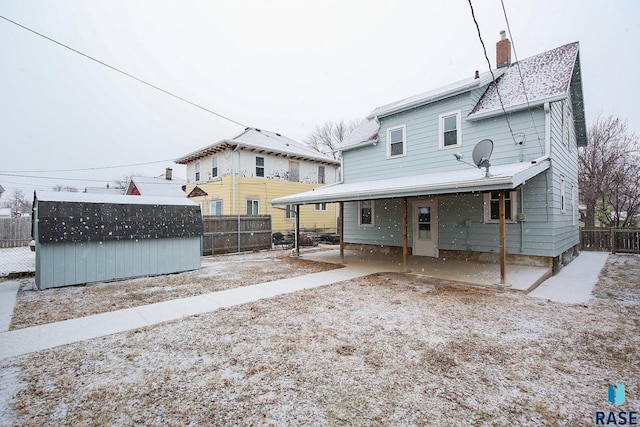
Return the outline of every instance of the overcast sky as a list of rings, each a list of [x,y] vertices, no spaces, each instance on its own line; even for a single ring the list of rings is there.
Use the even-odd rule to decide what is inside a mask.
[[[12,1],[0,0],[0,15],[128,73],[247,126],[276,131],[300,142],[322,122],[361,119],[376,107],[459,80],[488,69],[467,0],[438,1],[279,1],[39,0]],[[76,187],[103,186],[114,179],[132,173],[156,177],[171,165],[176,176],[185,178],[185,168],[170,161],[194,150],[241,133],[242,127],[164,94],[0,18],[0,175],[0,183],[6,190],[3,201],[18,187],[31,194],[34,189],[48,189],[57,184]],[[597,114],[615,115],[629,121],[629,128],[640,134],[640,91],[636,76],[640,73],[640,1],[542,0],[532,1],[503,0],[519,60],[579,40],[587,126]],[[495,68],[495,45],[500,31],[507,28],[500,0],[473,0],[474,9],[491,64]],[[60,169],[96,168],[154,162],[148,165],[73,172],[51,172]],[[45,180],[26,176],[52,177]]]

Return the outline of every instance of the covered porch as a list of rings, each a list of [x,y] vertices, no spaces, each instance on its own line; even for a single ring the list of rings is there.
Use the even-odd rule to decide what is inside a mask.
[[[344,250],[344,257],[341,257],[340,249],[331,249],[331,250],[312,252],[303,252],[300,256],[305,259],[321,262],[353,266],[368,270],[373,274],[384,272],[399,272],[420,275],[428,277],[480,286],[498,286],[527,293],[531,291],[552,275],[552,269],[548,267],[509,264],[509,272],[507,282],[501,285],[500,264],[488,262],[407,255],[406,268],[403,262],[403,255],[391,253],[387,254],[358,250]]]

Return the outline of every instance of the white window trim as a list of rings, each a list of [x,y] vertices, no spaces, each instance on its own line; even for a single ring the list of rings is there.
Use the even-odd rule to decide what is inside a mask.
[[[295,205],[293,204],[287,204],[289,205],[285,205],[285,220],[290,221],[295,220]]]
[[[255,177],[259,178],[263,178],[266,177],[266,158],[263,156],[255,156]],[[263,165],[261,166],[258,165],[258,160],[260,157],[263,161]],[[258,168],[262,168],[262,176],[258,176]]]
[[[318,203],[314,204],[314,210],[318,212],[325,212],[328,210],[326,202],[320,202],[322,203]]]
[[[195,163],[195,169],[194,174],[195,182],[200,182],[201,178],[200,172],[201,166],[200,162],[199,161]]]
[[[217,215],[219,214],[214,213],[212,207],[217,204],[220,203],[222,208],[221,211],[222,211],[220,215],[223,215],[224,213],[223,208],[224,210],[223,200],[221,199],[214,199],[216,200],[211,200],[209,203],[209,215],[213,215],[212,216]]]
[[[217,156],[213,156],[211,159],[211,177],[214,178],[215,178],[219,176],[218,165]],[[216,173],[214,176],[213,171],[214,167],[216,169]]]
[[[462,129],[461,110],[455,110],[440,114],[438,118],[438,127],[439,149],[445,149],[458,148],[462,146]],[[456,119],[457,143],[453,145],[445,146],[444,143],[444,118],[449,117],[455,115]]]
[[[358,201],[358,213],[357,211],[358,219],[358,226],[365,227],[374,227],[375,225],[375,202],[374,200],[370,200],[371,204],[371,224],[364,224],[361,222],[362,218],[362,201]]]
[[[488,193],[484,193],[484,223],[500,223],[499,219],[491,219],[491,192],[486,192]],[[511,219],[505,219],[506,223],[517,223],[517,191],[513,190],[515,191],[510,191],[511,209]]]
[[[246,212],[247,215],[259,215],[260,213],[260,200],[258,199],[251,198],[247,198],[245,204],[245,210],[246,208],[246,202],[252,201],[252,211],[253,209],[253,202],[257,202],[258,207],[257,209],[258,213],[252,213]]]
[[[399,158],[407,156],[407,141],[406,124],[401,125],[387,128],[387,159],[392,159]],[[402,147],[403,151],[402,154],[395,155],[391,155],[391,132],[402,128],[403,136]]]

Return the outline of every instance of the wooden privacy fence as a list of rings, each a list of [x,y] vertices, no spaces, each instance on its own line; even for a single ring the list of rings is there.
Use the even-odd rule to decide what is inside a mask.
[[[605,251],[613,253],[640,253],[640,229],[582,229],[580,237],[580,250]]]
[[[0,218],[0,248],[7,248],[27,246],[31,240],[31,218]]]
[[[202,255],[210,255],[224,253],[270,249],[272,240],[271,233],[271,215],[224,215],[222,216],[203,216],[204,234],[202,240]]]

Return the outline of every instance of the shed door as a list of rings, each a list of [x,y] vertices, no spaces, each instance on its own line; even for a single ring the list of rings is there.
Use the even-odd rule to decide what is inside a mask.
[[[413,204],[413,255],[423,256],[438,257],[438,252],[437,243],[438,239],[437,232],[437,203],[434,199],[430,201],[418,201]]]

